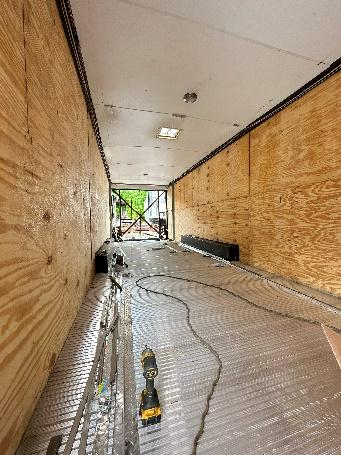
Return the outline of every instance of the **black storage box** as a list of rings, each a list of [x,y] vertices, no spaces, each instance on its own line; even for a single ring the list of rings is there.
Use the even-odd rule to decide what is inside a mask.
[[[239,261],[239,246],[236,244],[227,243],[216,241],[204,239],[197,237],[189,235],[181,235],[181,243],[198,249],[216,256],[229,261]]]
[[[110,240],[106,240],[96,253],[95,258],[95,273],[108,273],[109,268],[108,265],[109,248],[110,244]]]

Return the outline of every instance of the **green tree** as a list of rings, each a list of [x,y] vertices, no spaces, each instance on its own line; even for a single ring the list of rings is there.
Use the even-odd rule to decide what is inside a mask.
[[[135,209],[139,214],[142,214],[144,210],[144,205],[147,195],[147,191],[143,190],[120,190],[121,197]],[[128,217],[134,220],[138,217],[137,213],[128,206],[125,206],[126,212]],[[119,206],[116,206],[116,213],[119,217]],[[116,195],[117,197],[117,191]]]

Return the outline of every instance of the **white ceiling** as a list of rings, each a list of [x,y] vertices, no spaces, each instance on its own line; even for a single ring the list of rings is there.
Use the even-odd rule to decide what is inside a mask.
[[[188,168],[326,68],[341,55],[341,0],[88,0],[72,0],[72,6],[106,156],[109,164],[112,182],[132,184],[165,184],[177,177]],[[160,126],[180,128],[184,130],[176,141],[155,138]],[[185,104],[182,99],[184,93],[193,91],[199,95],[195,104]],[[185,116],[181,119],[173,114]]]

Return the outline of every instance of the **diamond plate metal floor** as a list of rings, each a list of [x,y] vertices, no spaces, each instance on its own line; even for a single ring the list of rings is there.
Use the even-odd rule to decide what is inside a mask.
[[[133,342],[137,396],[144,386],[139,355],[146,343],[156,352],[159,374],[156,383],[163,411],[162,423],[144,429],[139,422],[140,453],[159,454],[180,454],[202,453],[236,455],[305,454],[341,455],[341,373],[320,324],[341,329],[340,301],[328,296],[305,295],[249,272],[229,265],[222,266],[216,260],[184,251],[173,245],[177,253],[158,242],[128,242],[123,245],[131,275],[126,281],[131,290],[131,304],[133,331]],[[222,365],[222,370],[210,401],[207,415],[203,416],[212,384],[216,378],[219,364],[207,345],[217,352]],[[203,421],[204,429],[196,447],[193,443]],[[193,326],[194,332],[190,329],[187,318]],[[199,335],[206,344],[200,342]]]

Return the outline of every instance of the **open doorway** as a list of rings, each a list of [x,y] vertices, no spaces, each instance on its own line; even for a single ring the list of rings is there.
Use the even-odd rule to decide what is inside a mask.
[[[167,192],[163,190],[125,189],[112,189],[112,236],[118,240],[145,240],[168,239],[167,218]]]

